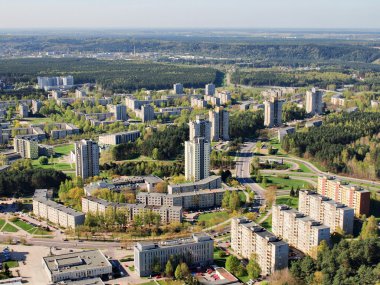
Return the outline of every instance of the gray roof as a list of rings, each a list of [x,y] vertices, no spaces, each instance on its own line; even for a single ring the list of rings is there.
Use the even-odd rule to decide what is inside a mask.
[[[99,278],[90,278],[92,279],[79,280],[73,281],[69,281],[62,284],[63,285],[104,285],[104,282]]]

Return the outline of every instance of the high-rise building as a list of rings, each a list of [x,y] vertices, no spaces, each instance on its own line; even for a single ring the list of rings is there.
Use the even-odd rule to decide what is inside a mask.
[[[43,105],[43,103],[41,101],[37,100],[32,100],[32,112],[33,114],[37,114],[40,110],[40,109]]]
[[[322,114],[323,108],[323,104],[322,99],[323,93],[319,90],[316,88],[312,88],[312,90],[306,92],[306,105],[305,103],[306,108],[306,112],[312,115],[321,114]]]
[[[179,95],[183,94],[183,85],[180,83],[175,83],[173,86],[173,88],[174,94]]]
[[[199,116],[197,116],[195,121],[191,121],[189,124],[190,133],[190,137],[189,139],[190,141],[196,138],[197,137],[204,137],[206,142],[210,142],[211,123],[203,118]]]
[[[322,176],[318,178],[318,185],[317,192],[322,195],[330,198],[335,201],[346,205],[354,209],[355,216],[360,217],[363,215],[369,215],[370,207],[370,192],[358,186],[349,184],[342,181],[333,177]]]
[[[218,107],[213,110],[209,110],[209,120],[211,123],[211,141],[219,141],[220,139],[225,140],[229,140],[229,112],[221,107]]]
[[[215,85],[211,83],[212,84],[207,84],[205,87],[205,95],[214,95],[215,93]]]
[[[322,223],[330,228],[331,232],[338,232],[342,230],[347,234],[352,234],[353,230],[354,218],[354,209],[350,208],[343,204],[334,201],[326,197],[320,195],[311,191],[303,190],[299,192],[299,211]]]
[[[311,218],[285,205],[274,205],[272,208],[272,232],[277,236],[282,238],[292,246],[307,254],[311,254],[324,239],[329,243],[330,239],[330,228]]]
[[[285,242],[279,239],[274,235],[246,218],[233,218],[231,222],[231,247],[234,251],[236,253],[243,257],[249,259],[254,254],[264,276],[265,275],[270,274],[277,270],[287,268],[288,264],[289,245]]]
[[[141,116],[142,122],[147,122],[151,121],[155,119],[154,108],[153,106],[149,105],[143,105],[141,108]]]
[[[127,115],[126,106],[121,104],[115,105],[108,104],[107,107],[108,111],[114,114],[115,121],[116,120],[120,120],[124,121],[127,120]]]
[[[108,134],[100,135],[99,138],[99,144],[102,145],[114,145],[125,144],[129,142],[133,142],[137,140],[140,136],[140,131],[134,130],[136,131],[121,132],[113,134]]]
[[[14,151],[18,153],[22,158],[37,159],[39,155],[38,150],[38,139],[33,137],[27,136],[16,136],[14,139]]]
[[[19,114],[21,118],[25,118],[29,117],[29,107],[27,105],[23,104],[19,104]]]
[[[99,147],[97,143],[91,140],[81,140],[80,142],[76,142],[74,146],[75,146],[75,153],[76,171],[76,175],[81,177],[84,179],[95,176],[99,175]]]
[[[265,107],[264,118],[264,125],[268,127],[277,127],[282,125],[282,108],[284,101],[279,99],[277,96],[273,96],[269,99],[264,102]]]
[[[209,177],[210,159],[210,143],[206,141],[204,137],[197,137],[192,140],[185,142],[185,176],[187,180],[196,181]]]

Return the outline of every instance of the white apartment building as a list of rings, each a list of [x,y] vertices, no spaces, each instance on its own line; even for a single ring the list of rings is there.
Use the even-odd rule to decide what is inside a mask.
[[[139,276],[150,276],[152,273],[152,269],[154,262],[158,262],[164,269],[167,262],[171,256],[182,256],[189,266],[204,266],[212,264],[213,260],[214,242],[212,238],[204,234],[193,234],[193,237],[164,241],[157,243],[148,241],[146,242],[137,242],[134,248],[134,264],[136,272]]]
[[[140,136],[140,131],[129,131],[127,132],[121,132],[113,134],[108,134],[100,135],[99,138],[99,144],[102,145],[116,145],[123,144],[136,141]]]
[[[231,93],[228,91],[221,91],[223,92],[219,92],[215,95],[217,96],[215,97],[220,99],[220,103],[221,105],[225,105],[231,102]]]
[[[71,135],[75,135],[80,134],[80,129],[74,125],[69,123],[56,123],[58,124],[54,124],[54,128],[50,133],[51,138],[56,139],[64,138]]]
[[[84,179],[95,176],[99,175],[99,147],[97,143],[91,140],[82,140],[74,144],[75,159],[76,167],[76,175],[81,177]]]
[[[173,88],[174,94],[179,95],[183,94],[183,85],[180,83],[175,83],[173,86]]]
[[[205,95],[209,95],[213,96],[215,93],[215,85],[211,83],[209,85],[208,83],[205,87]]]
[[[82,225],[85,219],[85,215],[81,212],[76,211],[72,208],[66,207],[63,205],[50,200],[51,196],[48,189],[37,189],[33,197],[33,214],[37,217],[45,219],[61,227],[75,229],[77,225]]]
[[[112,272],[112,265],[100,250],[90,250],[86,251],[65,254],[45,257],[42,260],[42,265],[49,278],[50,282],[57,283],[67,280],[69,281],[87,279],[97,277],[108,277]],[[79,284],[78,282],[73,284]]]
[[[342,230],[347,234],[353,234],[354,214],[354,209],[346,206],[344,204],[338,203],[328,198],[311,191],[301,190],[299,193],[299,211],[305,214],[329,227],[330,227],[331,233]]]
[[[113,115],[115,120],[119,120],[123,121],[127,120],[127,115],[126,106],[121,104],[116,105],[108,104],[107,107],[108,111],[112,113],[113,113]]]
[[[38,139],[34,137],[26,136],[16,136],[14,139],[14,151],[18,153],[23,158],[36,159],[39,157],[38,144]]]
[[[172,194],[190,192],[209,189],[217,189],[221,188],[222,184],[221,178],[222,177],[213,175],[214,176],[210,176],[207,178],[203,179],[196,182],[190,183],[174,184],[168,185],[168,194]]]
[[[19,104],[19,115],[21,118],[25,118],[29,117],[29,107],[27,105],[23,104]]]
[[[264,125],[268,127],[278,127],[282,125],[282,107],[284,103],[284,101],[279,99],[277,96],[271,96],[271,98],[270,99],[265,101],[264,104],[265,107],[264,112]]]
[[[306,92],[306,112],[309,114],[314,115],[318,115],[322,114],[323,110],[323,102],[322,100],[323,96],[323,92],[319,90],[316,88],[312,88],[312,90]]]
[[[330,238],[330,228],[311,218],[285,205],[274,205],[272,208],[272,230],[275,235],[282,238],[292,246],[307,254],[311,254],[315,250],[322,240],[326,240],[329,244]]]
[[[210,142],[211,134],[210,136],[211,129],[211,125],[210,121],[206,120],[200,116],[196,116],[196,120],[194,121],[190,121],[189,126],[189,133],[190,131],[189,140],[191,141],[195,139],[197,137],[204,137],[206,142]]]
[[[77,89],[75,92],[75,97],[76,99],[80,99],[86,97],[87,95],[86,91],[82,89]]]
[[[349,184],[342,181],[334,177],[320,176],[318,179],[318,185],[317,192],[323,196],[330,198],[335,201],[346,205],[354,209],[355,215],[356,217],[360,217],[364,215],[368,216],[370,208],[370,192],[358,186]]]
[[[274,235],[246,218],[233,218],[231,222],[231,247],[235,252],[244,258],[249,259],[254,254],[255,254],[263,275],[270,274],[277,270],[287,268],[288,264],[289,245],[285,242],[279,239]]]
[[[33,114],[37,114],[40,110],[40,109],[43,105],[43,103],[41,101],[37,100],[32,100],[32,112]]]
[[[211,123],[211,141],[218,141],[221,139],[226,141],[230,139],[229,136],[229,112],[221,107],[218,107],[213,110],[209,110],[209,120]]]
[[[197,137],[191,141],[185,141],[185,176],[187,180],[192,181],[198,181],[205,178],[209,177],[210,167],[210,143],[206,141],[204,137]]]
[[[194,98],[195,97],[191,98],[191,107],[196,108],[206,108],[207,106],[207,101],[202,99]]]

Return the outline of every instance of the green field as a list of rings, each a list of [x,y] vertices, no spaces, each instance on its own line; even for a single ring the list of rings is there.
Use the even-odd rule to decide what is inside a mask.
[[[28,117],[30,118],[25,118],[20,121],[24,121],[29,122],[32,124],[38,124],[51,123],[53,122],[51,118],[47,117]]]
[[[295,162],[299,165],[299,169],[302,170],[299,172],[308,173],[312,173],[312,171],[304,164],[299,162]]]
[[[279,190],[291,190],[292,186],[294,190],[298,188],[302,189],[309,188],[311,185],[307,182],[301,180],[280,178],[281,177],[273,176],[263,176],[267,178],[267,182],[265,186],[263,183],[260,183],[261,186],[265,188],[271,185],[273,185],[277,186]]]
[[[36,235],[51,235],[52,233],[45,230],[37,227],[38,228],[34,228],[36,229],[30,231],[31,234]]]
[[[17,226],[26,231],[30,231],[30,230],[35,228],[35,227],[23,221],[18,219],[19,220],[14,221],[13,224],[17,225]]]
[[[154,282],[156,281],[148,281],[150,282],[139,284],[142,285],[158,285]]]
[[[0,220],[0,230],[5,224],[5,220],[1,219]]]
[[[175,280],[161,280],[157,281],[159,283],[157,284],[164,285],[183,285],[184,283],[183,281]]]
[[[223,211],[219,212],[216,212],[203,214],[199,215],[198,220],[198,222],[205,222],[205,226],[208,227],[210,227],[220,223],[224,221],[229,219],[229,216],[227,212]]]
[[[262,222],[261,225],[263,227],[269,231],[271,231],[272,225],[272,214],[270,214],[267,219]]]
[[[219,266],[221,267],[225,267],[225,263],[227,258],[227,256],[221,257],[219,256],[220,252],[222,252],[224,251],[219,248],[215,247],[214,250],[213,259],[214,257],[214,263]]]
[[[58,171],[74,171],[75,169],[73,164],[73,168],[70,163],[62,162],[57,162],[57,158],[53,158],[53,162],[54,161],[52,164],[42,165],[39,163],[38,159],[34,160],[32,160],[32,165],[37,168],[48,169],[54,169]]]
[[[9,223],[8,223],[3,227],[2,231],[5,232],[18,232],[18,229]]]
[[[285,196],[278,196],[276,200],[276,204],[278,205],[282,204],[287,205],[293,208],[298,209],[298,197],[292,197],[288,195],[283,195]]]
[[[55,153],[60,156],[67,155],[72,151],[74,150],[74,145],[72,144],[65,144],[67,145],[63,145],[55,146],[54,149]]]
[[[3,267],[6,263],[7,264],[9,268],[14,268],[19,266],[19,265],[18,261],[12,260],[7,261],[3,262]]]

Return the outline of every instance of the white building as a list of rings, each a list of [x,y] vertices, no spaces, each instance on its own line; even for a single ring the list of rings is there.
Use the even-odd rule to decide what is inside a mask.
[[[279,239],[274,235],[246,218],[233,218],[231,222],[231,247],[235,252],[244,258],[249,259],[254,254],[256,255],[256,259],[264,275],[270,274],[277,270],[287,268],[288,262],[289,247],[287,243]]]
[[[211,83],[212,84],[207,84],[205,87],[205,95],[209,95],[213,96],[215,93],[215,85]]]
[[[38,139],[34,137],[26,136],[16,136],[14,139],[14,151],[18,153],[23,158],[36,159],[39,157],[38,144]]]
[[[89,250],[87,251],[77,252],[59,255],[44,257],[42,261],[42,265],[49,278],[50,281],[55,283],[67,280],[69,281],[87,279],[97,277],[108,277],[108,275],[112,274],[112,265],[100,250]]]
[[[27,105],[23,104],[19,104],[19,115],[21,118],[25,118],[29,117],[29,107]]]
[[[113,134],[108,134],[100,135],[99,138],[99,144],[102,145],[116,145],[123,144],[136,141],[140,136],[140,131],[129,131],[127,132],[121,132]]]
[[[316,88],[312,88],[312,90],[306,92],[306,112],[309,114],[314,115],[318,115],[322,114],[323,110],[323,100],[322,102],[323,95],[322,91],[321,91]]]
[[[76,169],[76,175],[81,177],[84,179],[95,176],[99,175],[99,147],[97,143],[91,140],[81,140],[80,142],[76,142],[74,145]]]
[[[278,127],[282,125],[282,107],[284,103],[284,101],[279,99],[278,98],[277,96],[273,96],[269,99],[271,100],[266,100],[264,103],[265,108],[264,113],[264,125],[268,127]]]
[[[179,256],[183,258],[189,266],[204,266],[212,264],[213,260],[214,242],[212,238],[204,234],[193,234],[192,237],[173,240],[169,240],[156,243],[150,241],[142,242],[138,242],[134,248],[134,264],[136,272],[139,276],[149,276],[153,273],[152,269],[155,262],[158,262],[163,269],[171,256]]]
[[[213,110],[209,110],[209,120],[211,123],[211,141],[218,141],[221,139],[227,141],[230,139],[229,136],[229,112],[221,107],[218,107]]]
[[[180,83],[175,83],[173,86],[173,88],[174,94],[179,95],[183,94],[183,85]]]
[[[209,177],[210,167],[210,143],[206,141],[204,137],[196,137],[194,140],[185,142],[185,176],[187,180],[196,181]]]
[[[190,121],[189,126],[190,137],[189,140],[191,141],[195,139],[197,137],[204,137],[206,142],[210,142],[211,123],[203,118],[199,116],[196,116],[196,120],[194,121]]]
[[[108,111],[114,114],[114,118],[115,120],[119,120],[123,121],[127,120],[127,115],[126,106],[121,104],[115,105],[108,104],[107,107]]]

